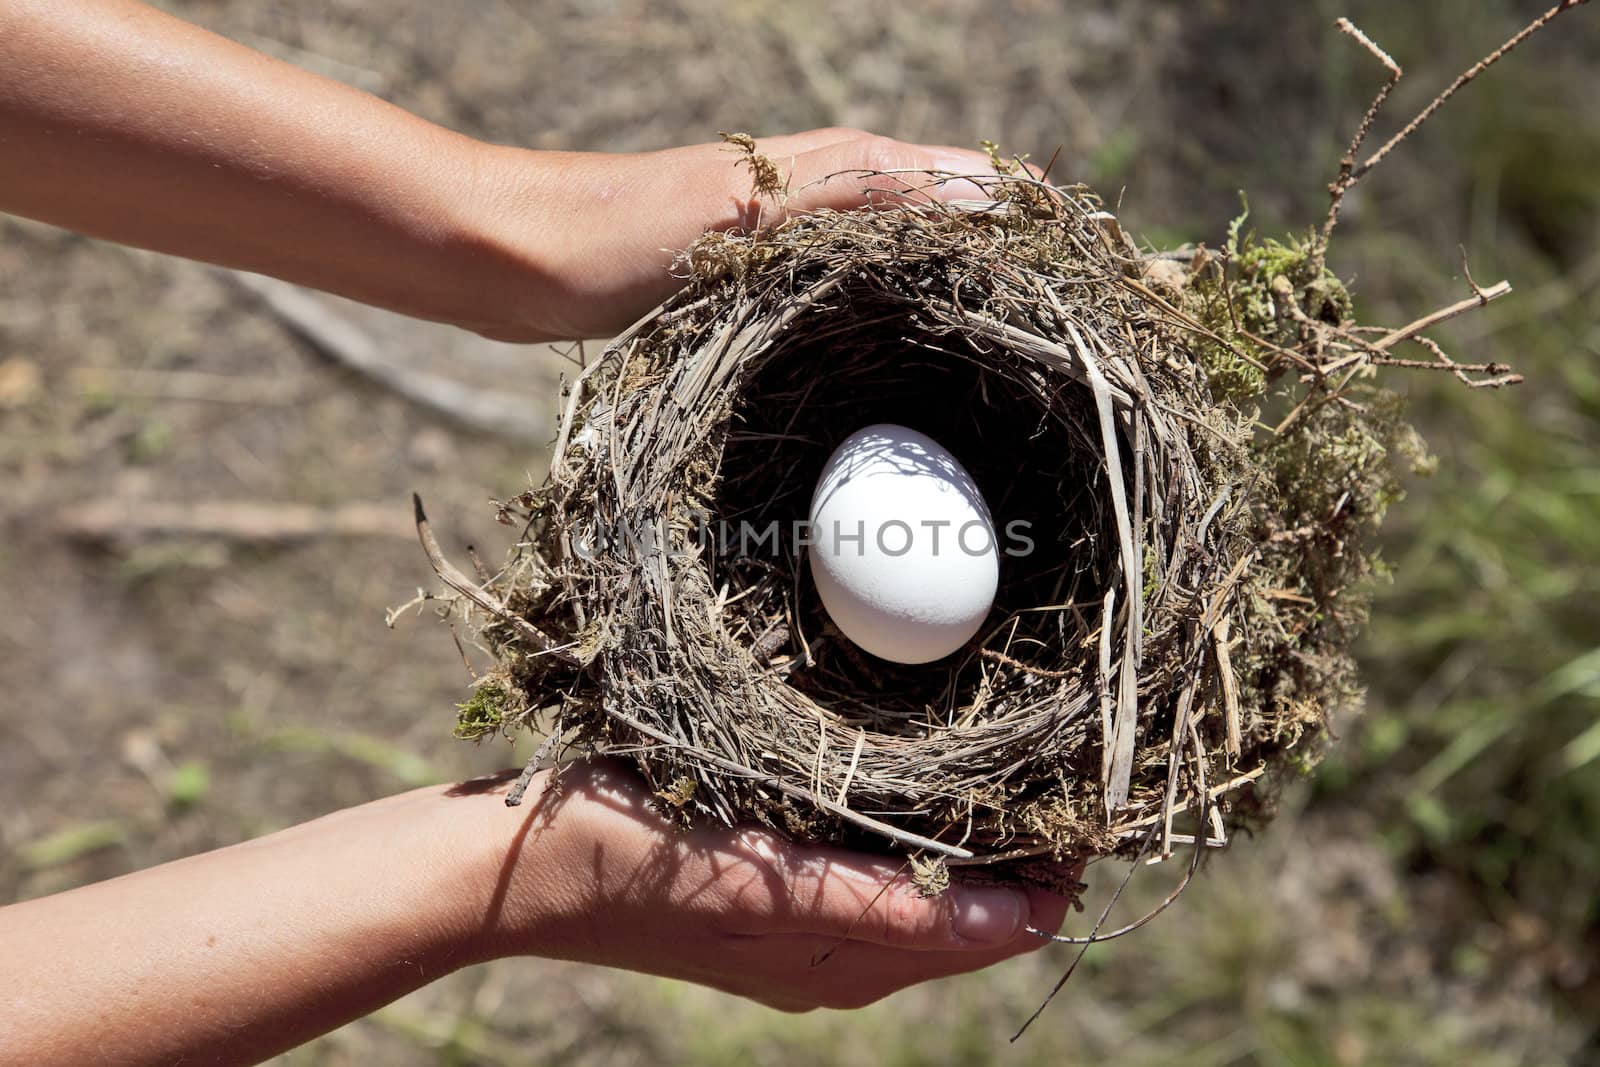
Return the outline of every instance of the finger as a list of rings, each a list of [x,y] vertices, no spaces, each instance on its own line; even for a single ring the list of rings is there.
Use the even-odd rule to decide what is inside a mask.
[[[1072,904],[1069,899],[1044,889],[1029,886],[1025,891],[1029,899],[1030,911],[1029,927],[1052,935],[1059,931]],[[1034,951],[1052,942],[1033,933],[1025,933],[1018,943],[1018,952]]]
[[[791,212],[823,209],[848,210],[866,205],[935,199],[967,199],[985,196],[980,185],[972,181],[940,180],[935,172],[947,175],[988,175],[994,171],[986,154],[945,146],[927,146],[868,136],[827,145],[797,157],[789,182]]]
[[[832,956],[813,955],[813,960],[821,960],[809,968],[808,989],[830,990],[842,985],[841,980],[846,974],[854,988],[840,991],[860,1003],[868,1003],[913,985],[985,969],[1034,950],[1039,939],[1025,934],[1007,944],[977,951],[911,952],[862,942],[848,942]],[[804,999],[806,990],[791,990],[790,995]]]
[[[797,161],[798,157],[829,149],[833,150],[827,158],[842,164],[835,169],[888,170],[904,167],[941,171],[962,175],[988,175],[994,173],[990,157],[985,153],[951,146],[918,144],[900,141],[848,127],[827,127],[798,133],[755,139],[756,150],[775,160],[788,172],[788,163]],[[872,165],[876,161],[891,165]]]
[[[1004,946],[975,951],[911,951],[856,941],[840,942],[813,934],[781,934],[737,939],[724,950],[727,962],[737,964],[739,978],[731,982],[724,976],[702,979],[705,983],[791,1011],[815,1008],[851,1009],[866,1006],[909,986],[986,968],[1031,950],[1038,939],[1025,935]]]
[[[823,1006],[816,1001],[815,997],[797,996],[788,991],[791,984],[759,972],[762,964],[770,958],[770,953],[762,951],[756,959],[748,962],[735,979],[720,975],[686,975],[685,979],[728,994],[752,1000],[776,1011],[794,1014],[809,1012]],[[784,952],[786,958],[795,958],[798,952]],[[734,952],[730,956],[738,957],[739,953]]]
[[[756,139],[756,150],[782,163],[794,157],[851,140],[861,140],[871,136],[863,131],[847,127],[826,127],[797,133]]]
[[[934,897],[923,897],[897,864],[837,848],[795,846],[764,832],[747,831],[738,836],[734,848],[749,858],[752,877],[736,884],[732,878],[722,884],[734,889],[735,899],[728,902],[729,929],[741,933],[783,933],[814,934],[920,951],[969,951],[1008,943],[1019,936],[1030,919],[1030,901],[1026,893],[1006,887],[954,885]]]

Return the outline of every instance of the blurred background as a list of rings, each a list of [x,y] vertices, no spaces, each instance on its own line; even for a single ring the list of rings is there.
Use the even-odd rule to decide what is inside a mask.
[[[1438,331],[1458,357],[1512,362],[1529,383],[1511,392],[1469,392],[1441,375],[1395,378],[1441,462],[1394,511],[1384,542],[1394,569],[1362,652],[1371,698],[1313,781],[1292,786],[1276,824],[1216,857],[1175,909],[1134,937],[1097,948],[1040,1023],[1016,1046],[1005,1042],[1069,962],[1068,949],[1051,949],[983,974],[912,989],[862,1013],[786,1016],[698,988],[591,968],[518,959],[454,975],[287,1057],[301,1064],[702,1063],[945,1064],[1546,1064],[1594,1062],[1600,986],[1600,258],[1600,8],[1568,14],[1470,87],[1352,195],[1332,256],[1367,320],[1396,325],[1466,294],[1462,248],[1479,283],[1511,278],[1515,295]],[[386,630],[384,613],[433,581],[411,532],[408,492],[420,490],[450,551],[505,549],[487,501],[541,476],[564,354],[504,345],[0,217],[0,900],[33,897],[226,844],[407,787],[522,763],[529,747],[455,742],[449,734],[469,679],[445,626],[411,611]],[[1254,229],[1276,235],[1321,220],[1328,178],[1382,71],[1331,23],[1349,14],[1408,71],[1375,135],[1380,138],[1549,1],[1071,3],[940,0],[916,5],[738,0],[275,0],[166,0],[176,14],[481,138],[533,147],[629,151],[708,140],[720,129],[775,133],[843,123],[913,140],[972,145],[987,137],[1098,187],[1146,242],[1219,242],[1247,189]],[[1134,908],[1165,893],[1168,871],[1137,879]]]

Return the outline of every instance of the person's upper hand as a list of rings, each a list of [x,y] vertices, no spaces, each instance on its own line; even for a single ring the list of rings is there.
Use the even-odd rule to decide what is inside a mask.
[[[686,979],[792,1011],[863,1006],[912,984],[981,968],[1046,944],[1025,925],[1054,932],[1063,920],[1067,903],[1044,890],[954,886],[932,899],[920,896],[898,862],[836,848],[795,845],[764,829],[707,827],[681,831],[652,809],[639,776],[613,762],[577,764],[563,771],[558,788],[529,799],[511,841],[496,840],[489,863],[500,889],[471,943],[479,956],[534,953]]]
[[[973,182],[936,180],[934,174],[976,175],[993,172],[988,157],[976,151],[912,144],[848,128],[828,128],[756,140],[756,150],[778,167],[781,193],[755,196],[750,173],[734,145],[711,143],[638,154],[532,152],[483,146],[476,199],[495,237],[489,246],[513,268],[508,275],[543,282],[527,287],[525,303],[506,307],[507,322],[478,330],[503,341],[609,336],[625,328],[683,283],[669,272],[674,256],[705,232],[772,225],[792,214],[827,208],[840,210],[982,196]]]
[[[783,193],[770,201],[753,201],[751,177],[737,153],[718,143],[637,154],[537,152],[497,146],[449,131],[365,93],[275,60],[132,0],[16,0],[0,6],[0,140],[9,150],[0,174],[0,208],[98,237],[266,274],[511,341],[607,336],[626,326],[680,284],[667,273],[673,257],[703,232],[777,220],[783,212],[865,205],[870,186],[888,192],[927,180],[867,179],[860,172],[931,169],[966,174],[989,173],[988,157],[976,152],[906,144],[844,128],[759,139],[756,148],[777,166]],[[975,188],[949,182],[932,195],[972,196]]]

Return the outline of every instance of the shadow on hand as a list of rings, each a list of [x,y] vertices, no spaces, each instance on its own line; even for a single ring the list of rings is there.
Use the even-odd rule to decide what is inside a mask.
[[[503,861],[482,932],[493,937],[516,879],[531,876],[521,863],[534,862],[532,846],[559,827],[566,811],[585,824],[587,863],[581,918],[597,956],[584,955],[592,961],[640,968],[636,950],[625,959],[614,954],[641,937],[661,944],[690,942],[695,936],[752,937],[773,933],[812,934],[824,939],[893,942],[895,917],[904,913],[892,903],[873,907],[909,866],[901,859],[828,846],[792,843],[775,831],[753,825],[729,828],[712,822],[684,828],[658,811],[644,778],[618,759],[594,758],[556,767],[532,803]],[[669,969],[658,955],[650,969],[721,986],[716,972],[687,955],[672,958]],[[453,796],[506,792],[517,773],[505,772],[462,783],[448,792]],[[827,966],[834,953],[825,950],[811,957],[811,966]]]

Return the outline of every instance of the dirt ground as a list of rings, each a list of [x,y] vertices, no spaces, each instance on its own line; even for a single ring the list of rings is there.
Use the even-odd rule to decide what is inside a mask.
[[[0,707],[0,901],[32,897],[227,844],[412,785],[518,765],[530,746],[462,744],[449,733],[469,678],[445,628],[412,612],[387,629],[384,614],[431,580],[411,530],[409,493],[420,491],[448,549],[504,550],[489,504],[539,476],[564,353],[491,344],[328,299],[316,307],[375,339],[389,362],[516,399],[533,423],[526,440],[474,431],[333,361],[256,291],[223,272],[0,217]],[[766,4],[751,0],[471,0],[457,5],[414,0],[168,0],[175,13],[481,138],[536,147],[628,151],[709,139],[717,129],[780,132],[836,123],[964,146],[988,137],[1057,165],[1122,200],[1126,225],[1156,243],[1219,238],[1243,187],[1265,233],[1319,218],[1333,164],[1377,72],[1332,30],[1328,5],[933,1],[922,5]],[[289,1063],[957,1063],[1292,1064],[1577,1062],[1594,1025],[1572,1013],[1572,991],[1594,981],[1587,949],[1486,911],[1450,872],[1396,860],[1390,812],[1297,788],[1273,828],[1219,858],[1174,912],[1130,942],[1098,949],[1040,1026],[1014,1048],[1004,1041],[1069,961],[1060,950],[904,993],[866,1012],[788,1017],[686,985],[542,961],[509,961],[455,975],[284,1058]],[[1344,268],[1391,318],[1457,294],[1458,245],[1476,212],[1469,159],[1447,139],[1390,178],[1428,191],[1354,198]],[[1389,41],[1409,70],[1398,115],[1499,39],[1530,4],[1487,5],[1481,23],[1439,10],[1410,22],[1367,1],[1349,12],[1428,37]],[[215,506],[222,529],[200,534],[96,532],[85,527],[117,508],[147,518],[150,503]],[[1508,64],[1575,62],[1600,41],[1593,28],[1537,41]],[[300,507],[314,528],[292,537],[263,528],[264,518]],[[1167,884],[1156,870],[1139,893],[1157,900]],[[357,529],[316,528],[341,508]],[[1384,236],[1393,228],[1409,234],[1403,253]]]

